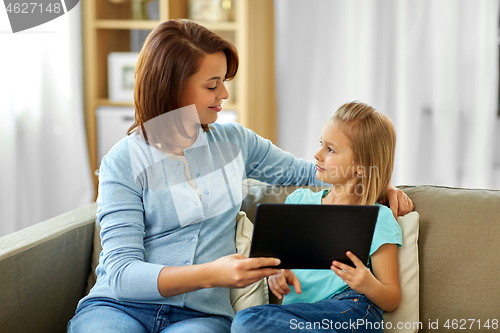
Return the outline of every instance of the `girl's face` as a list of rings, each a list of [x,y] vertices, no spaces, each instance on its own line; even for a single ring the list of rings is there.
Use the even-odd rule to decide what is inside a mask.
[[[213,54],[207,54],[201,62],[199,71],[190,77],[186,87],[181,97],[181,107],[195,104],[201,124],[210,124],[215,122],[218,118],[218,114],[222,109],[221,104],[223,99],[227,99],[229,95],[224,83],[227,68],[226,55],[221,51]]]
[[[324,127],[322,133],[320,141],[321,149],[313,156],[317,159],[316,166],[316,177],[322,181],[330,184],[339,185],[356,184],[358,181],[358,176],[357,169],[358,165],[355,160],[350,140],[344,134],[342,129],[333,121],[329,121]]]

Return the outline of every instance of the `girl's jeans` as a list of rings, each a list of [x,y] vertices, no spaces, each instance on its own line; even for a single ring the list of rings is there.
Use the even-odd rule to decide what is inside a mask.
[[[177,333],[184,332],[188,333],[199,332],[221,333],[230,332],[231,320],[225,317],[209,315],[186,308],[166,305],[133,303],[104,298],[94,298],[86,301],[78,308],[75,315],[68,325],[68,333],[78,333],[82,332],[95,333],[120,332],[127,333],[144,333],[148,332]]]
[[[232,323],[231,332],[236,333],[259,333],[305,332],[383,332],[382,318],[382,311],[363,295],[349,288],[332,298],[312,303],[300,303],[285,305],[263,305],[250,308],[238,312]]]

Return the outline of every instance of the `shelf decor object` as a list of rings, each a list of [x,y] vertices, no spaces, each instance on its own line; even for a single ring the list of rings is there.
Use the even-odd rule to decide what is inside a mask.
[[[232,0],[189,0],[189,18],[195,21],[206,22],[217,22],[234,21],[234,12],[232,6]]]
[[[138,52],[111,52],[108,57],[108,77],[109,99],[113,102],[132,102],[134,98],[134,81],[135,69],[139,54]]]
[[[132,15],[131,19],[134,20],[149,20],[147,8],[149,2],[154,1],[152,0],[107,0],[111,3],[115,5],[121,5],[126,3],[129,2],[131,3],[131,11]]]

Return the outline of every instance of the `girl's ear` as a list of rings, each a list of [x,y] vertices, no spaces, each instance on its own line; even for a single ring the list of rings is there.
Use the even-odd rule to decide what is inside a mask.
[[[356,171],[356,172],[360,178],[363,177],[364,173],[364,169],[366,169],[362,166],[357,166]]]

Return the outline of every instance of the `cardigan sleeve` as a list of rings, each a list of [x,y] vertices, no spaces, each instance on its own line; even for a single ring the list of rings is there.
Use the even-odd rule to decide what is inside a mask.
[[[158,289],[157,279],[163,266],[145,262],[144,235],[145,237],[144,212],[142,201],[142,188],[136,184],[131,168],[118,159],[108,155],[103,158],[100,169],[97,219],[101,227],[101,241],[103,249],[100,261],[105,271],[111,291],[117,299],[132,301],[153,301],[163,299]]]
[[[271,141],[260,136],[251,130],[235,123],[236,128],[241,134],[243,141],[242,149],[244,152],[246,167],[246,174],[248,178],[251,178],[271,184],[303,186],[301,185],[317,185],[322,186],[326,184],[318,180],[315,176],[316,171],[314,163],[297,158],[292,154],[281,149],[274,145]]]

